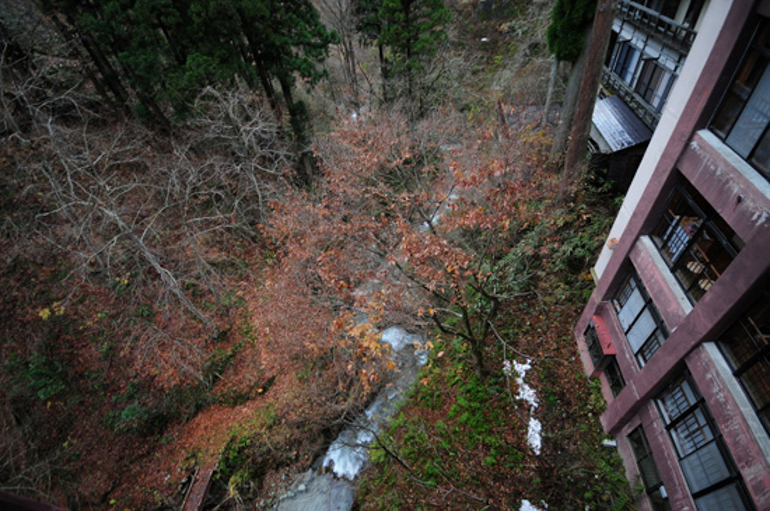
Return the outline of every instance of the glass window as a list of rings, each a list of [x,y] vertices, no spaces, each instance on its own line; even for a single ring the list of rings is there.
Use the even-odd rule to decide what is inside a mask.
[[[603,371],[607,379],[607,382],[613,395],[616,396],[625,385],[625,382],[614,355],[605,355],[593,322],[592,320],[589,325],[584,334],[585,341],[595,370]]]
[[[696,303],[700,300],[729,265],[743,245],[742,241],[729,226],[697,191],[688,182],[676,187],[651,236],[664,259],[681,284],[692,303]]]
[[[636,357],[640,367],[646,363],[663,343],[669,334],[658,312],[638,277],[632,272],[621,285],[620,289],[613,303],[617,316],[629,343]]]
[[[660,475],[645,434],[641,426],[633,431],[628,437],[631,446],[635,457],[642,481],[653,508],[656,511],[667,511],[671,509]]]
[[[761,172],[765,177],[770,179],[770,137],[768,128],[770,124],[770,68],[767,64],[770,60],[770,23],[763,19],[755,34],[751,44],[709,128],[737,153]]]
[[[736,485],[732,484],[723,488],[715,490],[707,494],[695,499],[696,506],[699,511],[717,511],[738,510],[746,508],[741,493]]]
[[[590,322],[584,336],[589,354],[592,362],[595,369],[600,369],[600,365],[604,355],[599,339],[594,326],[593,322]]]
[[[621,79],[625,82],[630,84],[633,78],[640,53],[639,50],[627,42],[624,41],[617,45],[616,48],[615,62],[611,70]]]
[[[634,90],[648,103],[659,112],[662,107],[667,85],[670,78],[669,73],[654,60],[645,60]]]
[[[761,296],[735,324],[730,327],[720,338],[719,345],[732,368],[734,375],[740,382],[755,408],[760,419],[766,429],[770,432],[770,291],[765,291]]]
[[[750,509],[743,484],[723,443],[721,437],[699,392],[687,373],[673,382],[657,399],[658,406],[678,456],[681,469],[698,510],[737,510]]]
[[[616,397],[625,386],[625,381],[620,370],[615,356],[612,356],[611,361],[605,366],[604,373],[606,377],[613,396]]]

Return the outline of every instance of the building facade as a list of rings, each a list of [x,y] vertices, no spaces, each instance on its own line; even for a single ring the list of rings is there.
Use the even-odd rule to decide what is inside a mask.
[[[701,24],[702,16],[711,0],[618,0],[602,74],[600,98],[594,111],[590,142],[594,165],[606,169],[608,178],[620,192],[627,190],[653,131],[657,126],[669,95],[681,72]]]
[[[639,490],[638,509],[706,510],[770,509],[770,65],[770,0],[649,0],[642,4],[619,0],[604,82],[652,131],[652,136],[594,270],[596,287],[574,331],[586,372],[601,381],[607,407],[601,418],[605,430],[615,438],[632,485]]]
[[[605,61],[602,83],[609,93],[622,97],[624,101],[650,129],[654,130],[660,120],[661,113],[671,90],[684,65],[700,26],[702,14],[710,1],[704,0],[643,0],[639,1],[619,0],[610,38],[610,48]]]

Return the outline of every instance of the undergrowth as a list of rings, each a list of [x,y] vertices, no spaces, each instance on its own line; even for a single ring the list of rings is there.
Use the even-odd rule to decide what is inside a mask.
[[[544,213],[540,225],[532,225],[512,253],[539,254],[538,266],[526,297],[507,304],[496,325],[497,337],[487,340],[485,358],[489,375],[481,381],[470,368],[464,342],[436,334],[430,360],[423,370],[406,406],[372,451],[373,466],[364,476],[356,502],[361,509],[419,508],[426,505],[456,508],[519,508],[523,499],[558,509],[632,509],[631,491],[616,451],[605,446],[599,417],[605,406],[597,385],[585,377],[570,330],[593,286],[588,271],[614,216],[617,201],[604,190],[586,184],[573,203],[560,208],[541,204]],[[537,391],[539,404],[533,411],[518,395],[519,388],[514,375],[503,370],[505,360],[531,361],[532,368],[524,380]],[[541,455],[536,455],[526,441],[531,412],[542,423],[543,441]]]

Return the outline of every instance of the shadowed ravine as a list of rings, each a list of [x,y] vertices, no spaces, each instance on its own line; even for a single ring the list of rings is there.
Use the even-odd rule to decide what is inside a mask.
[[[376,397],[364,414],[343,430],[322,458],[318,459],[313,468],[300,475],[285,494],[280,497],[275,509],[282,511],[299,510],[349,510],[352,506],[356,489],[356,478],[369,461],[369,447],[377,434],[382,431],[395,416],[405,393],[415,380],[419,369],[427,360],[427,352],[419,348],[421,337],[397,327],[390,327],[382,332],[381,343],[390,345],[390,355],[397,366],[393,379]]]

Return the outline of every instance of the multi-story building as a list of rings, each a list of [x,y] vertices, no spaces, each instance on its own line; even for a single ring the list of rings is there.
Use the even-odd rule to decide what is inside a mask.
[[[660,120],[662,110],[670,92],[687,58],[700,25],[704,4],[710,3],[703,0],[646,0],[639,2],[619,0],[610,38],[610,51],[606,58],[602,82],[609,91],[622,97],[624,101],[650,129],[654,130]]]
[[[710,0],[643,0],[639,2],[619,0],[610,36],[609,49],[604,63],[601,96],[594,113],[591,136],[591,149],[597,155],[604,155],[596,161],[599,165],[607,168],[609,177],[622,191],[628,187],[652,133],[659,121],[668,97],[683,67],[701,23],[701,15]]]
[[[617,96],[631,98],[626,104],[653,132],[594,271],[596,287],[575,330],[586,373],[601,381],[607,407],[601,418],[605,431],[615,438],[630,480],[639,491],[638,509],[708,510],[770,509],[770,129],[770,0],[648,1],[646,5],[620,0],[617,13],[608,69]],[[646,40],[640,35],[642,23],[650,27]],[[665,34],[666,41],[654,41],[653,33]],[[645,40],[644,51],[630,41]]]

